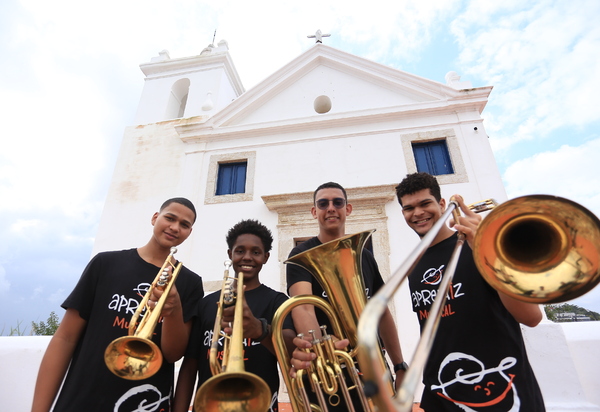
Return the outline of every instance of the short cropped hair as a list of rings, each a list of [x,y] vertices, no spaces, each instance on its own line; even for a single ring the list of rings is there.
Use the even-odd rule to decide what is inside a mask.
[[[160,212],[173,203],[177,203],[182,205],[188,208],[192,211],[194,215],[194,219],[192,223],[194,223],[196,219],[197,215],[196,210],[193,204],[190,200],[187,199],[182,197],[176,197],[167,200],[162,204],[159,210],[159,212]]]
[[[263,246],[265,252],[269,252],[272,247],[273,239],[271,231],[265,226],[257,220],[247,219],[249,220],[243,220],[234,225],[227,233],[226,239],[229,250],[232,250],[238,237],[245,234],[251,234],[256,236],[261,239]]]
[[[341,190],[343,192],[344,198],[347,203],[347,196],[346,191],[340,184],[333,182],[327,182],[322,184],[314,191],[313,196],[313,203],[316,202],[316,195],[319,190],[328,188],[332,188]]]
[[[396,193],[399,202],[402,206],[401,197],[415,193],[424,189],[429,189],[431,194],[439,202],[441,199],[441,190],[436,178],[428,173],[422,172],[408,174],[396,187]]]

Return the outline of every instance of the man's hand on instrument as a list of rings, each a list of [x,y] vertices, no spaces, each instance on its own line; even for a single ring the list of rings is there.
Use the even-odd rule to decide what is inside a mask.
[[[170,291],[168,296],[165,301],[164,305],[161,312],[161,316],[166,318],[174,315],[182,313],[182,308],[180,298],[175,284],[173,284]],[[164,287],[152,287],[152,292],[149,297],[148,303],[149,309],[154,309],[164,292],[165,285]],[[169,280],[170,282],[172,269],[169,266]]]
[[[242,309],[243,334],[244,338],[250,338],[255,339],[261,336],[263,332],[263,326],[261,320],[255,317],[248,305],[245,299],[245,294],[242,297]],[[235,304],[224,309],[221,323],[221,327],[226,334],[231,335],[232,331],[232,328],[235,316]],[[246,287],[244,286],[244,292]]]
[[[294,338],[293,342],[296,347],[292,353],[290,375],[292,378],[296,378],[296,371],[302,369],[308,369],[313,361],[315,360],[317,355],[312,351],[306,351],[312,347],[311,337],[299,335]],[[345,349],[349,344],[349,340],[347,339],[340,340],[333,336],[335,349]]]
[[[458,218],[458,222],[454,222],[454,218],[450,218],[450,227],[454,227],[458,231],[463,233],[469,245],[473,247],[472,243],[474,239],[477,229],[482,219],[482,216],[474,212],[466,205],[461,195],[454,195],[452,198],[458,203],[459,207],[463,214]]]

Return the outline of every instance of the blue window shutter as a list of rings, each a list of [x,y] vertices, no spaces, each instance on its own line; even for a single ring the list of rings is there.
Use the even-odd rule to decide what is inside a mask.
[[[233,177],[234,180],[232,186],[234,189],[233,193],[245,193],[246,174],[247,164],[245,163],[240,163],[234,168]]]
[[[219,164],[219,168],[217,182],[216,195],[220,195],[241,193],[245,193],[246,174],[247,164],[246,162],[240,162],[236,163],[229,163]]]
[[[428,159],[427,153],[428,153],[427,147],[421,144],[413,144],[413,152],[414,152],[417,169],[418,172],[426,172],[432,175],[430,163]]]
[[[454,173],[449,154],[448,148],[445,140],[441,140],[437,141],[420,143],[413,143],[413,150],[418,172],[426,172],[433,175],[453,174]]]

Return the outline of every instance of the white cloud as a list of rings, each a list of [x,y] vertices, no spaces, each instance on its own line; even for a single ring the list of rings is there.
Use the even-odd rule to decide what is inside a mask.
[[[503,177],[509,198],[531,194],[550,194],[567,198],[576,202],[589,209],[596,215],[600,217],[600,175],[595,173],[600,155],[600,137],[578,146],[564,145],[557,150],[541,152],[529,157],[515,162],[508,167]]]
[[[471,2],[465,13],[456,20],[452,27],[462,47],[460,62],[469,74],[477,76],[495,87],[488,109],[493,109],[497,112],[495,129],[497,133],[496,138],[505,140],[496,144],[496,149],[506,149],[519,140],[543,137],[560,127],[567,125],[580,126],[600,119],[600,112],[595,109],[596,94],[600,87],[600,60],[597,55],[600,48],[600,28],[591,17],[600,15],[600,3],[592,0],[575,3],[557,1],[523,2]]]
[[[27,220],[23,219],[19,219],[12,224],[11,223],[9,230],[14,233],[19,235],[23,234],[23,232],[27,230],[35,229],[44,223],[38,219],[29,219]]]
[[[44,289],[43,287],[37,287],[33,289],[31,297],[32,300],[36,300],[41,298],[43,297]]]

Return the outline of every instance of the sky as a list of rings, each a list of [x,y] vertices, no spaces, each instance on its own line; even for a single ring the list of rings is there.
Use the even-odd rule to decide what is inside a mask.
[[[95,235],[125,127],[132,125],[143,86],[143,75],[138,66],[167,49],[172,59],[197,55],[210,43],[225,40],[246,91],[315,44],[308,36],[318,30],[332,35],[323,40],[329,46],[444,84],[447,72],[455,71],[475,87],[494,86],[482,116],[509,198],[540,193],[565,197],[600,215],[600,177],[595,166],[600,158],[600,30],[600,2],[595,0],[485,1],[439,0],[304,1],[300,2],[227,0],[216,2],[200,0],[106,0],[98,3],[75,0],[2,0],[0,18],[0,336],[15,330],[29,335],[31,322],[46,321],[52,310],[62,317],[61,303],[70,292],[90,258]],[[571,302],[600,313],[600,287]]]

